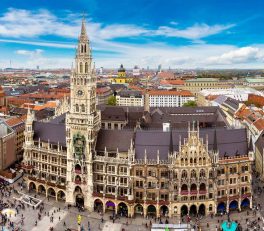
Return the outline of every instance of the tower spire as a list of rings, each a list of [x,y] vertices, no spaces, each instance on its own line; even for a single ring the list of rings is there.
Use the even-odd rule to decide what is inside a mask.
[[[81,38],[83,36],[87,37],[86,27],[86,23],[85,16],[83,13],[82,23],[81,30]]]

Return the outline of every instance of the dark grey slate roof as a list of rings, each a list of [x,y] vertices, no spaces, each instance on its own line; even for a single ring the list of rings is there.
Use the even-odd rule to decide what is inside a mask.
[[[168,154],[170,146],[170,132],[164,132],[160,130],[153,130],[145,131],[141,130],[136,132],[135,144],[136,154],[137,159],[144,159],[145,148],[149,159],[155,159],[157,155],[158,149],[160,154],[160,159],[167,159]],[[233,129],[218,128],[216,131],[217,143],[217,147],[219,151],[220,157],[227,156],[234,156],[237,154],[244,155],[248,153],[248,146],[246,130],[244,129]],[[173,130],[172,133],[173,147],[174,151],[179,151],[179,137],[181,136],[182,140],[187,137],[187,130]],[[209,150],[212,150],[213,148],[215,136],[214,135],[215,129],[200,129],[200,137],[204,138],[204,142],[207,134],[208,136]]]
[[[236,110],[234,111],[238,110],[240,101],[237,100],[229,97],[224,101],[224,104],[228,106],[234,110]]]
[[[123,90],[119,92],[118,95],[120,95],[122,97],[130,97],[132,96],[136,98],[142,98],[142,92],[138,91],[128,90]]]
[[[214,101],[219,104],[221,104],[219,105],[223,104],[228,97],[224,95],[219,95]]]
[[[102,120],[111,121],[125,121],[126,119],[126,115],[125,111],[122,107],[108,106],[107,107],[106,106],[102,112],[101,110],[101,116]]]
[[[133,140],[134,132],[133,130],[100,130],[98,136],[97,140],[96,149],[98,151],[104,151],[106,146],[108,151],[116,151],[117,149],[122,152],[127,152],[130,147],[131,141],[132,138]]]
[[[65,124],[66,114],[67,113],[64,113],[60,115],[49,121],[50,123],[57,124],[63,124],[61,123]]]
[[[62,146],[66,147],[66,131],[65,124],[43,123],[45,122],[34,121],[33,125],[34,135],[33,139],[37,141],[40,139],[42,141],[48,142],[48,141],[53,144],[57,144],[59,142]]]
[[[262,132],[255,143],[255,146],[259,151],[263,156],[264,142],[264,131],[262,131]]]

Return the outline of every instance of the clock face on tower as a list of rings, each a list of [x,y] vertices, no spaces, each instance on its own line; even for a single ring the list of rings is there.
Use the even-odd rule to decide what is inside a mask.
[[[78,90],[77,92],[77,96],[82,96],[84,94],[82,90]]]

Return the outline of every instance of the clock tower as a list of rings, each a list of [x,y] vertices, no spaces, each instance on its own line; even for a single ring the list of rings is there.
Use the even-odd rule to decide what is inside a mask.
[[[90,210],[93,210],[92,192],[93,194],[93,177],[92,173],[93,157],[97,135],[101,125],[101,117],[100,113],[96,108],[96,78],[94,64],[92,67],[92,58],[89,39],[87,35],[85,19],[83,19],[82,24],[81,33],[79,37],[78,45],[76,52],[75,63],[70,80],[70,87],[71,91],[70,96],[70,110],[66,116],[66,131],[67,153],[67,173],[66,196],[66,202],[80,207],[84,207]]]

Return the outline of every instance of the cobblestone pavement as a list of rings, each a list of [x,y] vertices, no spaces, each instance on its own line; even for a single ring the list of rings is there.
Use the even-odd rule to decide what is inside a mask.
[[[74,230],[78,230],[77,221],[77,217],[80,213],[82,217],[81,225],[85,231],[89,230],[92,231],[101,231],[99,230],[108,231],[108,230],[115,231],[120,231],[122,228],[126,231],[143,231],[150,230],[150,223],[156,223],[153,219],[145,219],[141,217],[129,218],[129,219],[121,217],[116,220],[114,225],[110,219],[111,213],[103,214],[104,222],[102,223],[100,214],[96,212],[78,212],[77,208],[73,207],[68,209],[63,202],[57,202],[53,199],[48,199],[41,195],[37,195],[37,198],[42,199],[44,204],[44,211],[43,209],[41,220],[38,220],[38,209],[37,211],[30,206],[26,206],[25,210],[19,211],[17,215],[10,220],[14,222],[15,227],[19,227],[23,231],[49,231],[50,227],[54,227],[54,231],[64,231],[68,228]],[[230,214],[230,218],[238,222],[242,226],[243,230],[247,230],[247,224],[259,218],[262,221],[258,222],[261,228],[264,227],[262,220],[263,210],[259,209],[255,211],[250,210],[239,212],[233,212]],[[226,215],[216,217],[205,217],[200,220],[199,223],[201,230],[212,231],[216,231],[219,227],[222,221],[227,219]],[[263,193],[261,193],[256,195],[255,202],[256,206],[260,202],[264,209]],[[179,217],[169,218],[169,223],[179,223],[180,221]],[[9,198],[4,198],[4,200],[12,201],[14,196],[18,197],[13,192]],[[258,185],[264,186],[264,182],[258,182],[254,187],[259,187]],[[24,224],[22,227],[21,225],[22,212],[24,219]],[[52,214],[54,218],[52,223],[50,220]],[[165,223],[165,218],[163,218],[161,222]],[[23,190],[25,194],[28,191]],[[37,220],[37,226],[34,224]],[[249,231],[254,229],[248,228]],[[16,185],[15,188],[19,188]],[[36,194],[30,194],[34,196]]]

